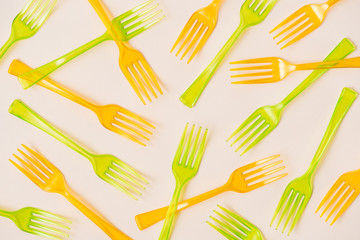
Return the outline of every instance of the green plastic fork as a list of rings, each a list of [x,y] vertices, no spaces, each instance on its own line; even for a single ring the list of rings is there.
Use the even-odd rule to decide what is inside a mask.
[[[186,106],[191,107],[195,105],[206,86],[219,67],[225,57],[231,49],[243,31],[249,27],[261,23],[265,19],[270,12],[277,1],[278,0],[246,0],[242,6],[240,12],[240,24],[236,30],[220,51],[209,65],[183,94],[180,99]]]
[[[122,41],[128,41],[146,30],[158,22],[165,16],[161,15],[162,9],[156,10],[159,4],[152,4],[155,0],[150,0],[122,14],[115,18],[111,22]],[[101,43],[108,40],[113,40],[109,32],[107,30],[104,34],[97,38],[68,53],[63,56],[52,61],[44,65],[25,73],[19,76],[20,83],[24,89],[26,89],[32,86],[68,62]]]
[[[163,227],[160,235],[159,240],[165,240],[170,239],[170,237],[173,225],[173,222],[182,188],[197,174],[200,164],[203,155],[205,150],[205,145],[208,129],[205,130],[201,137],[200,136],[203,128],[199,127],[196,135],[194,135],[195,126],[194,124],[188,134],[188,124],[186,124],[182,137],[173,161],[172,169],[176,182],[176,187],[170,204],[167,213]]]
[[[12,212],[0,210],[0,216],[2,216],[11,219],[17,226],[21,230],[28,233],[44,237],[50,239],[59,240],[68,238],[69,234],[67,233],[70,229],[69,225],[72,223],[67,219],[55,214],[39,209],[31,207],[27,207],[16,211]]]
[[[115,187],[136,200],[138,198],[133,194],[141,195],[141,192],[137,189],[145,189],[144,184],[149,183],[146,179],[134,169],[124,162],[112,155],[107,154],[105,155],[99,155],[93,154],[81,147],[65,135],[59,130],[29,107],[19,100],[15,100],[9,108],[9,113],[14,115],[40,129],[47,133],[85,157],[92,163],[95,172],[101,179]]]
[[[284,232],[289,222],[292,221],[288,234],[289,235],[300,218],[305,208],[311,197],[312,193],[313,178],[316,168],[323,156],[327,147],[346,114],[356,98],[358,93],[348,88],[344,88],[341,94],[333,114],[323,138],[308,169],[305,174],[291,181],[286,188],[280,200],[270,225],[272,225],[278,215],[282,211],[276,229],[280,226],[282,220],[286,217],[285,223],[282,232]]]
[[[247,146],[240,155],[243,155],[257,144],[276,128],[280,121],[283,111],[288,104],[296,97],[308,87],[325,73],[329,69],[322,69],[320,70],[315,70],[297,87],[285,98],[279,104],[264,106],[258,109],[247,118],[231,135],[227,140],[228,141],[236,136],[236,139],[231,144],[232,147],[241,139],[245,136],[250,135],[234,150],[237,152],[246,145]],[[355,45],[348,39],[344,38],[337,46],[325,59],[324,61],[338,60],[343,59],[356,49]]]
[[[57,1],[58,0],[29,0],[25,6],[15,18],[13,21],[12,26],[10,37],[4,45],[0,50],[0,60],[10,47],[17,41],[29,38],[35,35],[40,28],[48,17],[52,11]]]
[[[217,206],[226,213],[225,214],[218,211],[214,210],[214,212],[220,219],[214,218],[216,217],[210,216],[210,217],[216,224],[206,221],[208,224],[228,239],[233,240],[265,240],[260,230],[253,224],[239,215],[219,205]]]

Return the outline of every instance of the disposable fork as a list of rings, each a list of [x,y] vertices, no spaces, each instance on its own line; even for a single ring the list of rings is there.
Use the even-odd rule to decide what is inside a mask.
[[[118,35],[123,41],[127,41],[133,38],[160,21],[164,17],[160,15],[162,10],[158,10],[158,4],[154,4],[153,0],[144,3],[128,11],[113,19],[111,23],[119,34]],[[31,71],[22,74],[18,79],[22,78],[28,81],[21,81],[23,89],[27,89],[50,74],[68,62],[90,49],[107,40],[113,40],[109,32],[107,30],[103,35],[66,54],[65,55],[50,62]]]
[[[37,84],[75,102],[93,111],[97,116],[100,122],[104,127],[141,145],[146,146],[144,142],[149,140],[148,135],[152,135],[152,131],[155,127],[147,121],[138,115],[124,108],[114,104],[108,105],[96,105],[72,92],[65,87],[58,83],[48,77],[45,78],[37,83]],[[9,73],[13,75],[18,76],[25,72],[32,70],[30,67],[18,60],[14,60],[9,69]]]
[[[10,113],[20,118],[47,133],[80,154],[87,158],[92,163],[94,170],[98,177],[120,190],[129,196],[137,200],[136,195],[141,195],[140,189],[145,189],[144,184],[148,183],[146,179],[134,169],[124,162],[112,155],[107,154],[105,155],[98,155],[91,153],[80,146],[43,118],[34,111],[19,100],[15,100],[9,108],[9,113]]]
[[[177,57],[181,51],[185,49],[183,54],[181,60],[185,57],[187,53],[191,54],[187,62],[190,63],[195,56],[201,49],[205,44],[214,30],[217,24],[219,10],[221,4],[224,0],[213,0],[211,4],[207,6],[196,11],[190,18],[182,31],[176,41],[171,50],[171,53],[181,42],[181,44],[176,54]]]
[[[234,68],[230,71],[240,71],[247,72],[231,76],[234,78],[236,77],[243,78],[247,78],[247,80],[232,82],[235,84],[245,84],[268,83],[277,82],[283,80],[286,76],[295,71],[300,70],[326,69],[337,68],[360,68],[360,57],[350,58],[341,60],[320,62],[301,64],[293,64],[288,62],[283,59],[274,57],[267,58],[262,58],[239,61],[230,63],[233,64],[250,65],[250,67],[246,67]]]
[[[29,152],[27,153],[19,149],[20,156],[13,154],[13,155],[18,161],[18,163],[10,159],[10,162],[39,187],[46,192],[57,193],[62,195],[100,228],[112,239],[126,239],[130,240],[130,238],[119,230],[104,217],[89,208],[74,192],[67,183],[61,171],[52,164],[51,162],[41,155],[25,145],[21,145]]]
[[[316,29],[321,25],[325,18],[330,7],[340,0],[328,0],[327,2],[320,4],[310,4],[303,7],[298,10],[274,28],[270,33],[272,33],[280,29],[284,29],[273,38],[275,39],[287,33],[277,44],[285,43],[281,48],[282,49],[287,47],[301,39]],[[288,40],[287,44],[285,42]]]
[[[179,203],[177,207],[178,212],[201,202],[218,195],[227,191],[233,191],[239,193],[246,193],[266,185],[287,176],[287,172],[277,175],[274,174],[286,168],[282,166],[283,160],[278,160],[279,155],[275,155],[261,160],[259,160],[239,168],[234,171],[229,178],[229,180],[222,186]],[[139,229],[142,230],[160,221],[165,218],[168,208],[168,206],[140,214],[135,217]]]
[[[325,207],[322,213],[320,217],[322,217],[326,212],[331,209],[331,210],[326,219],[327,222],[332,216],[336,211],[337,213],[330,224],[333,225],[336,221],[348,208],[352,203],[358,196],[360,192],[360,168],[359,170],[348,172],[342,175],[335,183],[326,195],[320,204],[316,211],[316,214],[324,205]],[[325,202],[327,205],[325,206]]]
[[[25,6],[15,18],[13,21],[12,26],[10,37],[0,50],[0,60],[10,47],[12,45],[17,41],[29,38],[35,35],[36,33],[44,23],[52,11],[57,1],[58,0],[29,0]]]
[[[202,132],[202,127],[199,128],[196,134],[194,134],[195,128],[194,124],[188,132],[188,123],[187,123],[182,136],[176,153],[173,162],[172,168],[173,172],[176,182],[176,187],[169,208],[168,208],[164,224],[160,235],[159,240],[163,240],[170,239],[171,233],[173,226],[173,222],[182,188],[197,174],[205,149],[205,145],[207,136],[208,129]]]
[[[328,71],[327,69],[314,70],[306,79],[278,104],[264,106],[258,109],[247,118],[232,134],[227,140],[228,141],[234,139],[230,146],[233,146],[246,136],[249,136],[240,144],[239,144],[235,151],[239,151],[243,147],[247,146],[240,155],[244,154],[252,148],[276,128],[280,121],[283,111],[288,104],[315,81]],[[355,50],[355,45],[350,40],[345,38],[337,46],[324,61],[338,60],[342,59]]]
[[[0,216],[8,218],[14,222],[20,230],[32,234],[44,237],[50,239],[60,240],[63,239],[68,239],[69,234],[67,233],[70,229],[69,225],[72,223],[65,218],[55,214],[39,209],[30,207],[26,207],[16,211],[12,212],[0,210]]]
[[[231,49],[243,31],[249,27],[261,23],[265,19],[270,12],[277,1],[278,0],[246,0],[242,6],[240,12],[240,23],[238,27],[213,60],[208,66],[198,77],[191,85],[183,94],[180,99],[186,106],[191,107],[195,105],[206,86],[222,62],[225,57]]]
[[[326,149],[345,115],[348,111],[357,96],[356,92],[348,88],[344,88],[341,94],[324,136],[307,171],[301,176],[290,182],[286,188],[280,200],[270,225],[272,225],[279,214],[279,219],[276,230],[284,219],[285,221],[282,232],[284,232],[289,222],[292,222],[289,229],[288,235],[289,235],[300,218],[304,210],[312,195],[312,190],[313,178],[316,168],[324,154]]]
[[[219,205],[218,206],[223,212],[223,213],[216,210],[214,212],[218,218],[211,216],[210,217],[215,223],[207,221],[206,222],[225,237],[231,240],[265,240],[260,230],[253,224],[244,218],[237,214]]]
[[[123,73],[138,96],[143,103],[146,104],[144,97],[151,103],[151,98],[149,94],[150,92],[156,99],[157,97],[156,89],[161,95],[162,93],[161,87],[158,82],[157,76],[148,63],[142,53],[132,47],[127,41],[123,41],[119,35],[121,35],[114,27],[111,23],[103,4],[100,0],[88,0],[95,10],[102,21],[106,27],[109,33],[112,37],[118,46],[120,52],[119,65]],[[148,2],[154,2],[152,0]]]

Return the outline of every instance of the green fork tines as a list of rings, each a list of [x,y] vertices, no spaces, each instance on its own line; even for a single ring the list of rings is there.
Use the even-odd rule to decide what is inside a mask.
[[[31,207],[28,207],[12,212],[0,210],[0,216],[2,216],[11,219],[18,227],[21,230],[28,233],[44,237],[50,239],[59,240],[64,239],[68,239],[69,235],[68,232],[70,229],[69,224],[70,226],[71,222],[65,218],[55,214],[39,209]]]
[[[216,217],[210,216],[210,217],[214,222],[205,221],[212,227],[228,239],[233,240],[265,240],[260,230],[253,224],[239,215],[219,205],[218,206],[224,213],[214,210]]]

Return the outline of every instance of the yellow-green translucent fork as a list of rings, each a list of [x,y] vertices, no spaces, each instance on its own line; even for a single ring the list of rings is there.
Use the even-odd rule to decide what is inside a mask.
[[[163,18],[162,11],[158,9],[158,4],[154,4],[153,0],[150,0],[120,15],[112,20],[111,23],[117,31],[119,37],[124,41],[128,41],[146,30],[158,22]],[[113,39],[107,30],[103,35],[66,54],[63,56],[35,69],[27,72],[18,77],[23,88],[26,89],[30,87],[50,74],[68,62],[90,49],[105,41]]]
[[[289,235],[299,220],[312,195],[313,183],[313,178],[316,168],[323,156],[327,147],[346,114],[356,98],[358,94],[354,91],[348,88],[344,88],[341,94],[333,114],[323,138],[308,169],[305,174],[291,181],[286,188],[282,196],[272,219],[271,226],[279,215],[278,225],[277,223],[276,230],[284,219],[285,222],[282,231],[283,233],[290,222],[291,222],[288,234]]]
[[[98,177],[120,190],[129,196],[137,200],[136,195],[141,195],[140,189],[145,189],[144,184],[148,183],[144,177],[134,169],[127,164],[116,157],[108,154],[104,155],[98,155],[91,153],[80,146],[43,118],[20,100],[15,100],[9,108],[9,113],[14,115],[40,129],[47,133],[85,157],[92,163],[94,170]]]
[[[195,105],[206,86],[226,56],[238,39],[243,31],[249,27],[261,23],[265,19],[270,12],[277,1],[278,0],[246,0],[243,4],[240,11],[240,23],[238,27],[230,38],[208,66],[191,85],[183,94],[180,99],[186,106],[191,107]]]
[[[55,214],[39,209],[31,207],[28,207],[12,212],[0,210],[0,216],[2,216],[11,219],[17,226],[21,230],[28,233],[44,237],[50,239],[57,240],[68,239],[69,235],[67,232],[70,230],[69,224],[70,226],[71,222],[65,218]]]
[[[20,40],[26,39],[31,37],[36,34],[36,33],[44,23],[52,11],[57,1],[58,0],[29,0],[25,6],[15,18],[13,21],[12,26],[10,37],[4,45],[0,50],[0,60],[10,47],[11,45]]]
[[[209,130],[202,131],[202,127],[199,128],[196,134],[194,134],[195,128],[194,124],[188,132],[188,124],[186,124],[183,134],[173,161],[172,169],[176,182],[176,187],[170,204],[167,213],[163,227],[160,235],[159,240],[165,240],[170,239],[174,219],[178,203],[182,188],[197,174],[205,149],[205,145],[207,136],[207,131]]]
[[[277,104],[264,106],[258,109],[247,118],[232,134],[227,141],[234,139],[230,146],[237,145],[236,152],[243,148],[245,148],[240,155],[243,155],[257,144],[275,129],[280,122],[283,111],[288,104],[315,81],[323,75],[329,69],[319,69],[321,70],[316,70],[311,74],[283,100]],[[337,46],[326,58],[325,61],[338,60],[342,59],[355,50],[355,45],[350,40],[345,38]],[[244,138],[246,139],[240,144],[237,143]]]

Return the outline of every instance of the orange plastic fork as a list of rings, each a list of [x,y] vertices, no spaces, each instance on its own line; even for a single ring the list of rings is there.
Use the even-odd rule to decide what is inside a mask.
[[[327,2],[320,4],[313,4],[307,5],[301,8],[287,18],[273,29],[270,33],[272,33],[277,30],[284,27],[285,28],[274,37],[275,39],[284,34],[288,33],[284,38],[277,43],[278,45],[288,40],[290,40],[280,48],[283,49],[287,47],[301,39],[316,29],[321,25],[325,18],[330,7],[341,0],[328,0]]]
[[[193,50],[190,57],[186,63],[190,63],[195,56],[201,49],[205,44],[214,30],[217,24],[218,17],[220,6],[223,0],[213,0],[211,4],[205,7],[198,10],[192,15],[180,34],[178,38],[172,48],[171,53],[181,41],[182,43],[177,52],[176,57],[186,46],[186,48],[181,58],[181,61],[186,55],[186,54]]]

